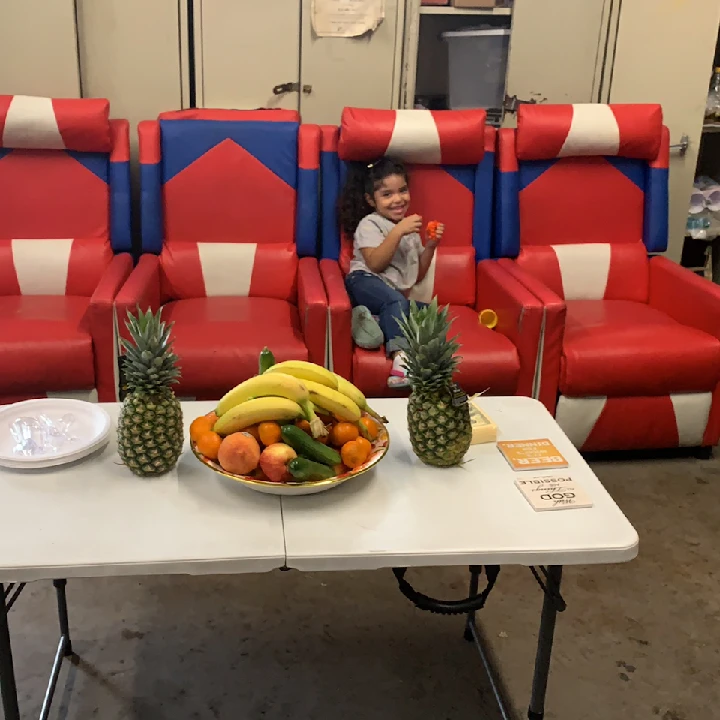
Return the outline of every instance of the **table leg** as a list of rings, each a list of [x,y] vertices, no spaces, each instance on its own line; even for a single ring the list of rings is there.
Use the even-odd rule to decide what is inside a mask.
[[[546,583],[538,641],[530,705],[528,712],[528,720],[543,720],[545,711],[545,702],[558,606],[558,600],[562,575],[562,566],[550,566],[547,568]]]
[[[48,684],[38,720],[46,720],[49,716],[52,702],[62,666],[63,658],[73,655],[70,638],[66,594],[67,581],[63,579],[57,579],[52,582],[56,591],[59,623],[61,632],[54,659]]]
[[[479,588],[479,580],[481,569],[479,566],[470,566],[470,570],[469,597],[473,597],[477,595]],[[464,634],[464,639],[469,642],[473,642],[474,638],[471,625],[475,622],[476,615],[476,611],[468,612]]]
[[[66,590],[67,580],[63,579],[57,579],[52,582],[56,591],[58,610],[59,623],[61,632],[61,636],[66,638],[64,646],[64,656],[67,657],[73,654],[70,636],[67,604],[66,595]]]
[[[8,610],[6,605],[5,586],[0,582],[0,691],[5,720],[20,720],[18,701],[8,623]]]

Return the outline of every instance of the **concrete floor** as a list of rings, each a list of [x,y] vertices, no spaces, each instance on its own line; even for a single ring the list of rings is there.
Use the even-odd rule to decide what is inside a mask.
[[[292,719],[327,720],[499,720],[473,646],[461,641],[462,621],[419,613],[397,592],[390,572],[314,574],[277,573],[261,576],[196,578],[176,577],[72,581],[68,587],[74,646],[81,660],[63,671],[51,718],[67,720],[279,720]],[[641,535],[640,558],[627,565],[568,569],[564,591],[569,607],[559,622],[546,718],[568,720],[709,720],[720,717],[720,586],[717,553],[720,537],[720,460],[673,459],[593,462],[594,469]],[[505,569],[483,615],[486,631],[501,664],[509,695],[519,719],[526,713],[541,595],[527,569]],[[37,717],[56,636],[54,598],[48,582],[30,586],[10,615],[23,717]],[[466,571],[415,571],[412,576],[430,593],[461,595],[466,586]]]

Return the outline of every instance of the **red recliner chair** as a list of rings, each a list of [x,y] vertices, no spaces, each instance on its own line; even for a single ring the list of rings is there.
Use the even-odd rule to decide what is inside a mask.
[[[109,101],[101,99],[56,99],[21,96],[0,96],[0,404],[52,395],[111,401],[117,400],[116,350],[113,302],[132,269],[130,217],[129,128],[126,120],[109,120]]]
[[[500,130],[496,255],[517,258],[498,262],[545,303],[546,313],[537,394],[578,448],[589,451],[715,445],[720,435],[720,288],[660,256],[648,257],[667,248],[669,134],[659,105],[530,105],[519,108],[517,130]]]
[[[143,255],[117,300],[120,321],[136,306],[164,308],[163,319],[174,323],[173,338],[183,376],[175,392],[182,397],[217,399],[236,384],[258,373],[258,354],[266,344],[279,360],[302,359],[325,365],[327,302],[316,259],[317,241],[320,133],[318,126],[300,125],[298,113],[290,111],[187,110],[160,114],[158,121],[143,121],[139,126],[142,196],[141,200]]]
[[[456,379],[468,394],[488,390],[491,395],[533,394],[543,304],[493,261],[477,262],[490,257],[493,195],[493,172],[496,131],[485,124],[485,111],[372,110],[345,108],[341,127],[322,127],[322,274],[330,303],[329,362],[334,371],[352,380],[369,398],[397,394],[386,387],[391,365],[383,349],[371,351],[355,347],[351,335],[351,305],[343,282],[352,256],[352,239],[342,236],[338,227],[337,200],[346,176],[346,161],[372,161],[385,154],[407,162],[412,212],[422,214],[424,222],[437,219],[447,227],[426,279],[415,288],[411,297],[426,302],[436,295],[441,305],[449,304],[454,321],[452,332],[459,334],[461,362]],[[500,319],[494,331],[480,324],[478,311],[494,309]]]

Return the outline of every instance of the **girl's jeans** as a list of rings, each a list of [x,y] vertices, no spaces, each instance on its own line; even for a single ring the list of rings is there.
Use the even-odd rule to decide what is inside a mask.
[[[386,354],[390,356],[395,352],[407,349],[407,342],[401,332],[397,320],[403,315],[409,313],[410,301],[400,292],[392,288],[377,276],[363,271],[356,271],[349,274],[346,278],[346,287],[351,301],[354,307],[362,305],[367,307],[372,315],[377,316],[385,339]]]

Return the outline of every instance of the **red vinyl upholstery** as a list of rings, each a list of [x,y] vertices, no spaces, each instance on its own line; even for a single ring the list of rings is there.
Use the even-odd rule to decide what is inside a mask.
[[[192,110],[162,113],[157,121],[140,123],[139,130],[143,188],[142,213],[144,255],[116,303],[122,318],[137,303],[155,308],[164,306],[163,319],[173,323],[174,348],[179,357],[182,375],[175,392],[180,396],[216,400],[235,385],[257,373],[258,354],[267,345],[279,360],[302,359],[325,365],[327,304],[316,258],[301,256],[317,254],[317,196],[320,132],[315,125],[300,126],[298,113],[287,111]]]
[[[129,254],[113,254],[130,247],[129,186],[129,127],[126,121],[109,119],[109,102],[103,99],[71,100],[0,95],[0,403],[57,394],[111,401],[117,400],[116,353],[113,304],[116,295],[133,267]]]
[[[515,261],[501,260],[499,264],[545,304],[541,365],[535,394],[555,415],[562,428],[579,448],[590,451],[715,445],[720,437],[720,288],[661,257],[648,258],[649,252],[665,250],[667,242],[667,175],[668,135],[659,105],[523,106],[519,113],[517,130],[501,130],[499,158],[500,178],[497,236],[499,253],[515,257]]]
[[[341,128],[323,127],[323,154],[330,166],[336,156],[340,162],[373,160],[384,153],[404,160],[408,168],[411,194],[411,212],[421,214],[426,222],[435,218],[446,225],[445,233],[426,277],[411,291],[410,298],[427,303],[435,296],[441,305],[449,305],[454,322],[452,332],[459,335],[461,362],[456,379],[467,393],[488,391],[492,394],[532,393],[543,304],[495,263],[477,262],[486,255],[485,226],[491,213],[492,175],[484,165],[494,157],[496,131],[485,126],[485,111],[394,111],[345,108]],[[386,387],[391,366],[384,349],[369,351],[354,347],[351,335],[351,305],[343,283],[352,255],[352,239],[339,235],[335,221],[334,193],[339,191],[341,176],[326,171],[323,164],[323,205],[331,216],[323,226],[323,254],[339,258],[322,260],[320,265],[330,307],[330,357],[334,370],[349,378],[369,397],[395,394]],[[501,320],[494,331],[479,324],[478,311],[493,308]]]

